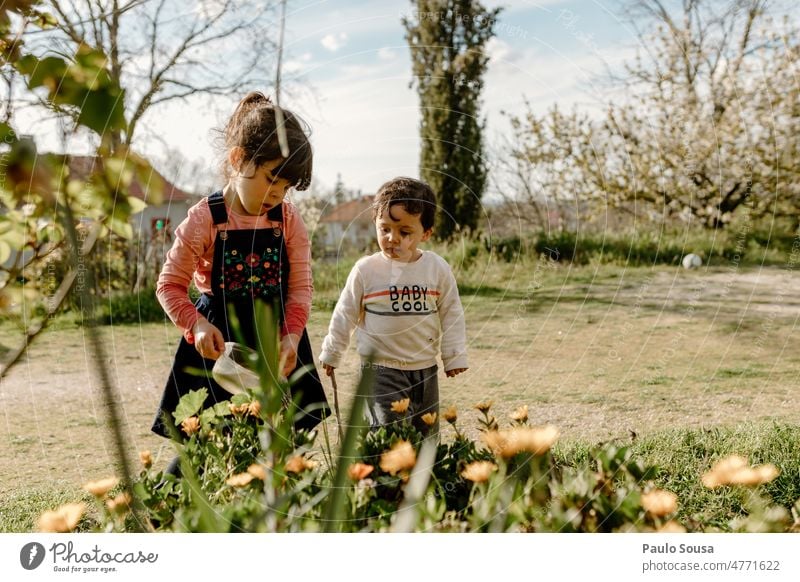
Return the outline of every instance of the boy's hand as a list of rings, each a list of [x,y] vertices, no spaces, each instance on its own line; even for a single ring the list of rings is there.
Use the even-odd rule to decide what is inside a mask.
[[[219,329],[204,318],[199,318],[192,329],[195,347],[199,354],[203,357],[209,359],[216,360],[224,353],[224,337]]]
[[[333,372],[334,374],[335,367],[325,363],[322,364],[322,365],[325,372],[328,377],[332,376]]]
[[[280,361],[282,364],[282,374],[286,377],[297,367],[297,352],[300,340],[300,336],[296,334],[288,334],[281,338],[280,347]]]
[[[449,370],[445,372],[447,377],[453,377],[461,373],[465,372],[468,368],[457,368]]]

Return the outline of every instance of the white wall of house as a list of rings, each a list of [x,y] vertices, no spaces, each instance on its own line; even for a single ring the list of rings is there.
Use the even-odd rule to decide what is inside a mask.
[[[177,227],[187,216],[188,210],[194,202],[190,200],[155,206],[148,206],[142,211],[131,216],[131,224],[133,228],[135,237],[148,238],[152,235],[152,223],[154,219],[165,218],[169,219],[169,226],[172,234]]]
[[[375,239],[374,227],[372,223],[354,222],[323,222],[324,232],[323,240],[325,247],[336,251],[341,246],[348,246],[360,249],[368,247]]]

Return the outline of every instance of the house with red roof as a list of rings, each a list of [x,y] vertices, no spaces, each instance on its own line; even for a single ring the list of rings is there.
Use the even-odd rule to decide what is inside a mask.
[[[374,199],[374,195],[366,195],[359,198],[342,203],[334,207],[320,219],[320,239],[324,246],[326,254],[338,254],[351,251],[364,252],[376,244],[375,226],[372,217],[372,206]]]
[[[188,193],[176,186],[151,167],[148,178],[144,183],[135,176],[131,182],[128,194],[142,200],[148,204],[142,211],[132,215],[130,221],[134,231],[134,238],[143,239],[150,239],[153,235],[162,231],[171,239],[175,229],[186,217],[190,206],[199,201],[200,197]],[[94,165],[99,161],[93,156],[70,156],[69,161],[70,174],[79,178],[84,178],[94,171]],[[151,192],[161,190],[162,200],[156,205]]]

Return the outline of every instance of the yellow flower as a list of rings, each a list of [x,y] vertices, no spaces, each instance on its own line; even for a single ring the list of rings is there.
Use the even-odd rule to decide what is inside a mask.
[[[244,487],[250,483],[254,479],[254,475],[248,472],[240,473],[232,476],[226,480],[226,484],[233,487],[239,488]]]
[[[437,416],[437,412],[430,412],[421,416],[422,421],[428,426],[433,426],[436,422]]]
[[[139,451],[139,457],[142,464],[145,469],[149,469],[152,465],[153,461],[151,452],[149,450]]]
[[[461,473],[461,476],[465,479],[477,483],[486,482],[490,476],[497,468],[495,464],[489,461],[476,461],[467,465]]]
[[[39,518],[37,522],[38,528],[40,532],[56,532],[56,533],[73,531],[77,525],[85,509],[85,503],[70,503],[62,506],[54,511],[45,511]]]
[[[300,455],[289,458],[286,462],[285,467],[286,473],[296,473],[298,474],[306,470],[310,470],[317,466],[317,463],[306,458]]]
[[[514,421],[523,423],[527,422],[528,418],[528,405],[522,405],[509,414],[510,419]]]
[[[489,400],[491,401],[488,401],[480,402],[474,405],[474,408],[478,410],[483,413],[488,413],[488,412],[491,408],[493,405],[493,401]]]
[[[101,498],[105,496],[109,491],[118,485],[119,479],[115,477],[111,477],[86,483],[82,488],[96,497]]]
[[[261,409],[261,405],[259,401],[255,400],[248,403],[248,409],[247,413],[251,416],[256,418],[260,417]]]
[[[373,465],[357,462],[352,464],[348,468],[348,476],[354,481],[360,481],[370,475],[374,469]]]
[[[267,477],[266,473],[266,469],[262,465],[258,464],[252,464],[247,468],[247,473],[258,479],[265,482]]]
[[[641,495],[641,505],[646,512],[656,517],[663,517],[677,511],[677,497],[674,493],[667,491],[656,489]]]
[[[453,406],[448,407],[442,414],[442,418],[447,422],[451,424],[455,423],[457,419],[457,409]]]
[[[402,440],[395,443],[390,450],[383,453],[381,457],[380,468],[384,471],[393,475],[397,474],[398,472],[412,469],[416,462],[416,454],[411,444],[407,441]]]
[[[410,402],[410,398],[406,398],[401,400],[392,402],[391,407],[392,411],[398,414],[404,414],[407,410],[409,406]]]
[[[686,529],[679,523],[673,520],[670,520],[659,528],[658,527],[657,532],[662,533],[686,533]]]
[[[551,425],[539,427],[514,427],[508,430],[490,431],[483,434],[483,439],[494,454],[506,459],[514,457],[517,453],[526,452],[536,455],[542,455],[548,452],[558,439],[559,433],[558,429]]]
[[[198,416],[191,416],[183,421],[181,424],[181,428],[186,435],[189,436],[199,431],[200,427],[200,422]]]
[[[708,488],[715,488],[726,485],[738,485],[753,486],[769,482],[776,478],[779,474],[779,470],[772,463],[749,468],[747,459],[738,455],[731,455],[720,460],[707,472],[702,477],[702,482]]]
[[[111,512],[117,512],[122,513],[128,509],[131,505],[132,499],[129,493],[124,492],[111,499],[107,500],[106,504],[108,508]]]

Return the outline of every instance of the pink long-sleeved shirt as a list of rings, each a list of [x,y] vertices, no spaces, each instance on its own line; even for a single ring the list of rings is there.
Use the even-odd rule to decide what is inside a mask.
[[[168,253],[157,283],[157,297],[164,310],[176,326],[180,328],[189,343],[194,343],[192,330],[198,319],[203,317],[195,308],[188,296],[188,288],[192,279],[199,292],[213,294],[210,285],[214,246],[217,233],[208,205],[209,201],[205,198],[189,209],[187,218],[176,228],[174,244]],[[306,325],[310,310],[313,288],[310,261],[310,244],[304,223],[296,207],[284,199],[283,206],[283,230],[290,267],[289,271],[288,290],[282,334],[301,334]],[[235,214],[227,204],[228,218],[227,229],[232,230],[271,228],[280,225],[268,219],[266,215],[254,216]]]

